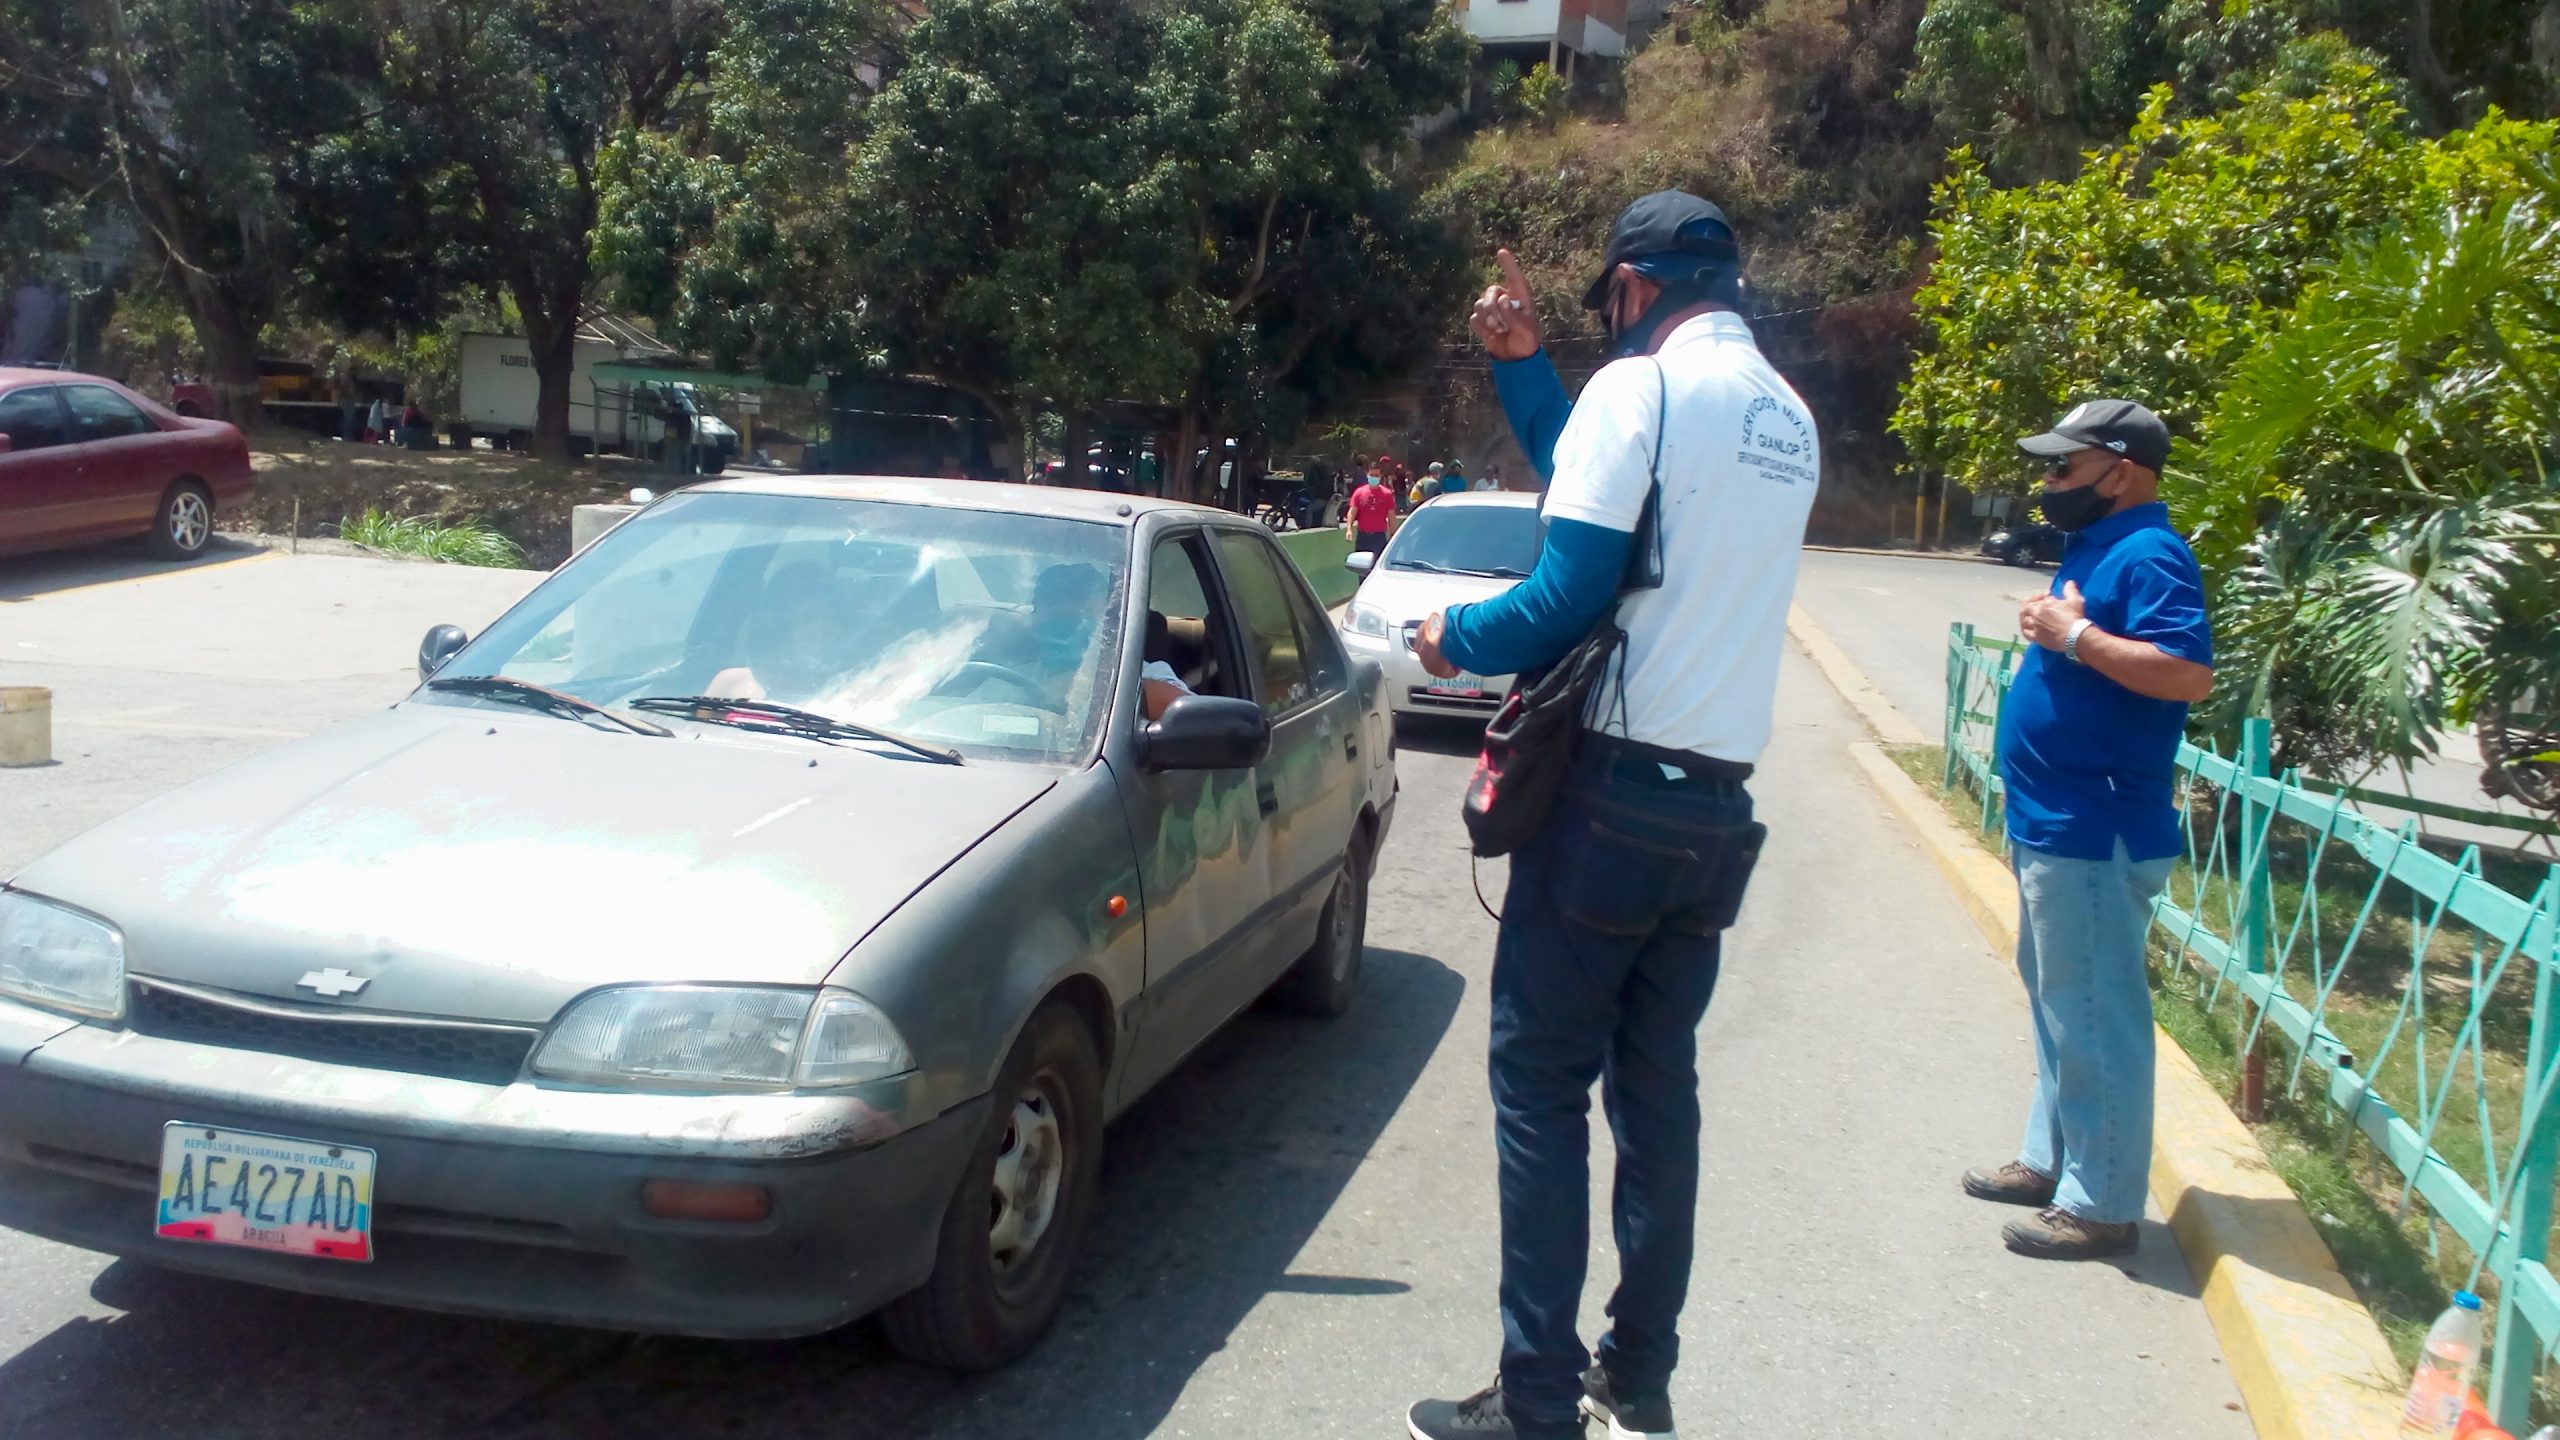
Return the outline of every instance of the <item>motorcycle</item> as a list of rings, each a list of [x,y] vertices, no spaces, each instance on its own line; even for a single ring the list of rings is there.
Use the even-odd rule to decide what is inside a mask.
[[[2017,566],[2058,563],[2063,555],[2065,535],[2059,528],[2043,521],[2027,520],[2010,524],[1987,535],[1981,543],[1980,552],[2005,564]]]

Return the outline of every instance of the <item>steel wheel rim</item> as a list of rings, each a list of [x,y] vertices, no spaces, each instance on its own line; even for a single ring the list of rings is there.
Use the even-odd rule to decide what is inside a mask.
[[[182,549],[193,550],[204,543],[210,528],[210,520],[203,498],[192,490],[178,492],[172,503],[169,524],[169,534],[173,543]]]
[[[1333,934],[1330,938],[1333,952],[1332,975],[1337,981],[1350,975],[1357,954],[1361,912],[1365,904],[1365,886],[1357,871],[1358,859],[1356,855],[1349,858],[1335,898]]]
[[[1009,1296],[1026,1285],[1046,1249],[1044,1242],[1055,1228],[1067,1167],[1067,1138],[1062,1117],[1065,1110],[1064,1086],[1052,1071],[1045,1070],[1033,1077],[1015,1099],[998,1147],[990,1186],[989,1257],[998,1291]]]

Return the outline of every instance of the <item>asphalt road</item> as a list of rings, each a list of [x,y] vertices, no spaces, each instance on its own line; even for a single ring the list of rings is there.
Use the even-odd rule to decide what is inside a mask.
[[[1949,624],[1969,621],[1984,635],[2015,639],[2019,605],[2051,585],[2051,567],[2027,569],[1968,559],[1807,551],[1795,598],[1902,713],[1927,734],[1936,735],[1945,707],[1944,657]],[[2442,755],[2403,776],[2388,770],[2360,781],[2362,788],[2403,793],[2429,801],[2519,816],[2529,814],[2520,805],[2486,796],[2479,788],[2479,752],[2466,731],[2446,735]],[[2373,805],[2367,811],[2393,826],[2414,817],[2425,835],[2490,849],[2528,845],[2540,855],[2544,844],[2513,830],[2433,818]]]
[[[446,1318],[199,1280],[0,1232],[0,1435],[13,1440],[294,1437],[889,1436],[1089,1439],[1396,1436],[1411,1398],[1471,1391],[1493,1372],[1496,1229],[1481,1052],[1493,924],[1477,906],[1454,807],[1471,749],[1464,733],[1426,730],[1406,737],[1401,814],[1376,884],[1365,990],[1351,1015],[1327,1024],[1251,1012],[1113,1129],[1102,1220],[1061,1326],[1033,1356],[994,1377],[954,1377],[890,1359],[868,1326],[793,1344],[716,1344]],[[1779,734],[1754,787],[1774,832],[1701,1035],[1708,1163],[1678,1407],[1693,1435],[2240,1437],[2250,1433],[2180,1256],[2156,1223],[2132,1263],[2062,1266],[2008,1256],[1995,1236],[2006,1215],[1961,1197],[1959,1169],[2011,1153],[2031,1066],[2017,983],[1843,758],[1855,719],[1792,651],[1782,681]],[[0,874],[76,829],[214,767],[401,695],[418,635],[436,620],[478,627],[535,577],[344,559],[258,558],[94,588],[113,556],[1,571],[0,682],[56,687],[59,765],[0,774]],[[1595,1254],[1585,1331],[1600,1333],[1608,1255],[1605,1134],[1595,1172]]]

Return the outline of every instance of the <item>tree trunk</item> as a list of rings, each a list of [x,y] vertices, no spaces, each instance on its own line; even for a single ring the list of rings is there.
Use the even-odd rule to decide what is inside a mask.
[[[1167,457],[1164,469],[1166,498],[1193,503],[1197,498],[1195,456],[1201,432],[1200,418],[1195,412],[1187,407],[1182,410],[1174,437],[1174,453]]]
[[[572,459],[570,422],[577,327],[577,304],[573,296],[564,310],[544,306],[545,297],[519,290],[516,297],[527,337],[537,384],[537,393],[532,453],[540,461],[565,464]],[[559,296],[547,297],[557,304]]]
[[[216,416],[249,431],[263,423],[256,349],[257,336],[264,327],[263,317],[249,316],[214,278],[186,270],[185,291],[189,315],[206,358],[206,381],[213,394]]]
[[[1093,482],[1086,455],[1091,429],[1088,415],[1078,406],[1071,402],[1060,406],[1062,483],[1071,488],[1091,488]]]
[[[2413,0],[2409,11],[2408,72],[2421,111],[2436,130],[2447,130],[2455,126],[2454,103],[2455,80],[2443,65],[2433,41],[2434,0]]]

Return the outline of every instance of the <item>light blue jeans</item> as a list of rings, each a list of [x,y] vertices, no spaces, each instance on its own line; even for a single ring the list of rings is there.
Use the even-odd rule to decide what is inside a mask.
[[[2059,1180],[2055,1205],[2082,1219],[2104,1223],[2139,1221],[2144,1212],[2153,1125],[2154,1026],[2145,966],[2145,945],[2153,901],[2168,881],[2172,859],[2133,861],[2120,839],[2110,860],[2080,860],[2012,846],[2021,902],[2017,962],[2032,1011],[2038,1075],[2019,1159],[2033,1170]]]

